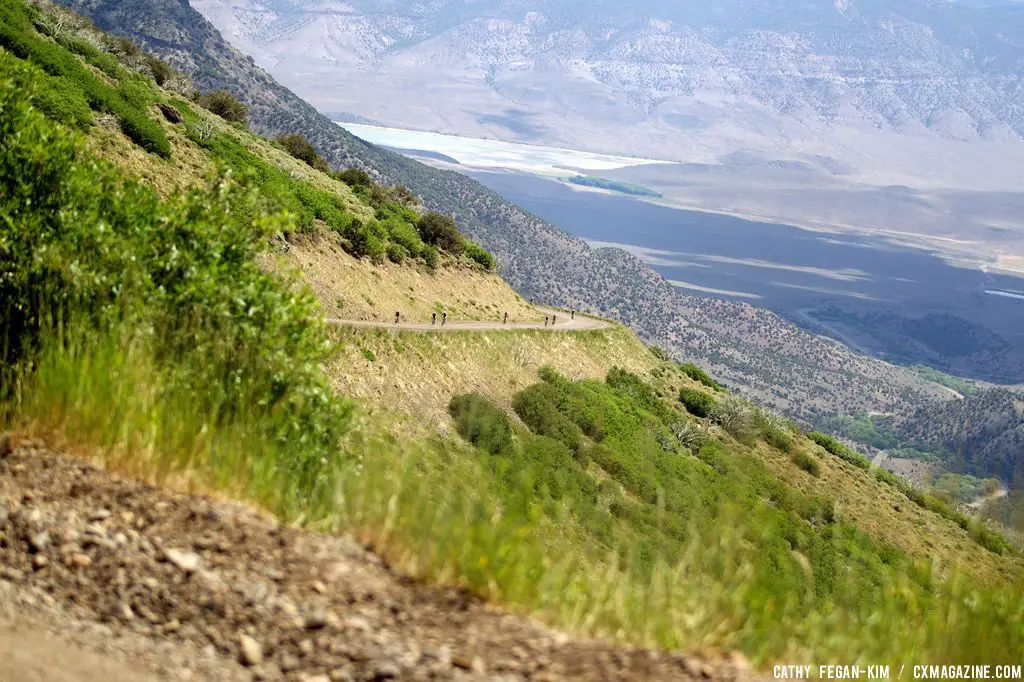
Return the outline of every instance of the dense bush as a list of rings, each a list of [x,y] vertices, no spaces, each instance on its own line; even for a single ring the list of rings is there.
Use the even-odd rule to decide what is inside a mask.
[[[422,255],[424,250],[424,244],[420,238],[415,228],[409,223],[397,220],[389,220],[384,224],[388,231],[390,240],[405,249],[411,257],[418,257]]]
[[[496,268],[496,263],[494,258],[491,254],[481,247],[473,242],[465,242],[465,254],[472,260],[482,267],[485,271],[492,271]]]
[[[197,98],[197,103],[216,115],[227,121],[245,124],[248,119],[248,108],[229,92],[225,90],[218,90],[200,94]]]
[[[832,437],[820,432],[812,432],[807,434],[808,438],[816,443],[828,452],[850,463],[859,468],[866,470],[870,468],[870,463],[866,458],[839,441]]]
[[[484,397],[474,394],[465,394],[452,397],[449,406],[449,411],[455,422],[457,430],[461,436],[474,445],[493,455],[510,455],[513,447],[512,428],[508,416]]]
[[[399,244],[391,242],[387,244],[386,253],[389,260],[396,264],[400,264],[410,256],[409,251]]]
[[[162,87],[169,81],[174,74],[173,69],[164,61],[151,54],[146,54],[144,58],[146,68],[156,84]]]
[[[564,444],[575,453],[579,453],[582,446],[581,441],[582,433],[579,427],[557,409],[555,402],[558,390],[550,384],[540,383],[520,392],[513,398],[513,408],[526,425],[536,434],[550,437]]]
[[[344,170],[333,172],[332,177],[354,188],[359,187],[371,187],[374,183],[370,175],[361,169],[353,168],[349,168]]]
[[[422,215],[416,225],[418,231],[423,241],[453,255],[460,255],[463,250],[463,239],[454,220],[449,216],[431,211]]]
[[[680,364],[680,369],[690,378],[708,387],[718,390],[722,390],[722,387],[701,368],[691,362]]]
[[[358,257],[365,257],[377,263],[383,262],[387,252],[387,243],[376,232],[373,225],[356,220],[352,224],[352,228],[346,234],[351,246],[351,252]]]
[[[689,413],[702,418],[706,418],[710,416],[716,404],[715,398],[699,390],[684,387],[680,389],[679,398],[680,401]]]
[[[425,245],[422,251],[422,256],[426,265],[432,269],[436,269],[439,265],[440,259],[438,250],[434,247],[429,245]]]
[[[330,173],[330,168],[326,161],[318,153],[311,143],[302,134],[285,134],[277,137],[276,140],[282,147],[286,151],[295,158],[304,162],[311,167],[326,173]]]

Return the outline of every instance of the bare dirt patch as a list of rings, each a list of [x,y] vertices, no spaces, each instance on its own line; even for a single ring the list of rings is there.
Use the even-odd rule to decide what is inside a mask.
[[[56,454],[36,442],[0,449],[0,630],[12,622],[32,624],[3,646],[17,648],[13,680],[145,679],[143,670],[162,679],[237,679],[329,681],[406,679],[579,680],[645,680],[750,679],[743,660],[735,656],[683,656],[620,647],[557,633],[521,616],[505,613],[459,590],[423,586],[396,574],[377,556],[350,538],[299,531],[238,505],[170,492],[115,476],[78,459]]]

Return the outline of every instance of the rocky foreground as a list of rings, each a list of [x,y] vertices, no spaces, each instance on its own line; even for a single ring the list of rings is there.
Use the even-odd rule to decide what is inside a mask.
[[[350,538],[298,531],[240,505],[174,493],[119,477],[79,459],[54,453],[39,443],[0,437],[0,661],[0,682],[66,680],[292,680],[310,682],[361,680],[746,680],[753,676],[740,657],[681,656],[621,647],[560,634],[522,616],[507,614],[458,590],[424,586],[394,573],[379,556]]]

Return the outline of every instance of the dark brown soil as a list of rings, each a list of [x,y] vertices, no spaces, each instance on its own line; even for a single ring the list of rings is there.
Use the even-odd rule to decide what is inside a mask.
[[[119,679],[113,668],[125,679],[140,679],[140,670],[162,679],[283,680],[329,681],[406,679],[577,680],[734,680],[752,677],[740,657],[687,657],[621,647],[560,634],[519,615],[511,615],[456,590],[421,585],[393,573],[379,557],[349,538],[294,530],[239,505],[173,493],[119,477],[76,458],[55,454],[36,442],[5,448],[0,442],[0,639],[17,634],[19,656],[43,670],[0,673],[0,680]],[[58,673],[70,660],[82,668],[67,676]]]

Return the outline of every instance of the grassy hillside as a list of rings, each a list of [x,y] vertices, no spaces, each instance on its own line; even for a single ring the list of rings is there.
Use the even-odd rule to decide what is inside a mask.
[[[428,322],[433,312],[439,316],[446,309],[450,321],[483,320],[498,321],[506,311],[513,322],[534,322],[543,320],[543,314],[521,298],[496,274],[482,271],[472,263],[453,264],[436,270],[422,265],[398,264],[387,262],[376,264],[366,259],[357,258],[346,252],[338,235],[327,230],[317,230],[310,234],[290,236],[285,248],[279,248],[267,256],[266,266],[277,273],[295,270],[316,295],[326,315],[336,318],[390,322],[396,310],[409,322]]]
[[[913,372],[855,354],[848,349],[805,332],[769,312],[738,303],[683,295],[635,257],[617,249],[591,249],[587,244],[511,204],[464,175],[429,167],[356,139],[278,83],[232,46],[197,12],[180,0],[148,0],[126,3],[115,0],[61,0],[109,31],[132,38],[191,76],[203,90],[226,89],[250,106],[253,127],[266,135],[302,132],[332,165],[361,167],[383,182],[408,186],[429,208],[454,215],[466,232],[496,255],[504,278],[523,296],[561,307],[592,310],[622,322],[650,343],[662,345],[678,357],[692,358],[713,369],[726,382],[762,403],[795,417],[812,420],[836,412],[907,410],[927,402],[947,399],[949,394]]]
[[[713,647],[743,651],[760,665],[789,660],[886,660],[894,662],[1015,662],[1024,645],[1021,557],[997,535],[878,470],[825,435],[809,434],[721,389],[696,367],[679,365],[620,327],[576,333],[516,331],[436,334],[324,328],[323,305],[370,317],[407,299],[409,315],[425,315],[439,298],[471,319],[508,307],[518,315],[536,315],[488,272],[482,254],[440,218],[420,215],[406,193],[330,168],[285,141],[269,142],[156,84],[161,70],[130,49],[80,27],[99,44],[72,52],[73,33],[53,32],[54,19],[14,1],[0,6],[0,282],[4,360],[0,384],[2,427],[38,436],[156,483],[207,490],[253,501],[293,523],[360,536],[411,576],[465,586],[483,596],[530,611],[559,626],[637,644],[674,648]],[[130,95],[123,119],[150,122],[128,127],[99,100],[74,108],[84,73]],[[160,130],[168,145],[147,147],[133,135],[135,130]],[[418,244],[423,251],[391,258],[392,244]],[[442,250],[433,266],[424,246]]]

